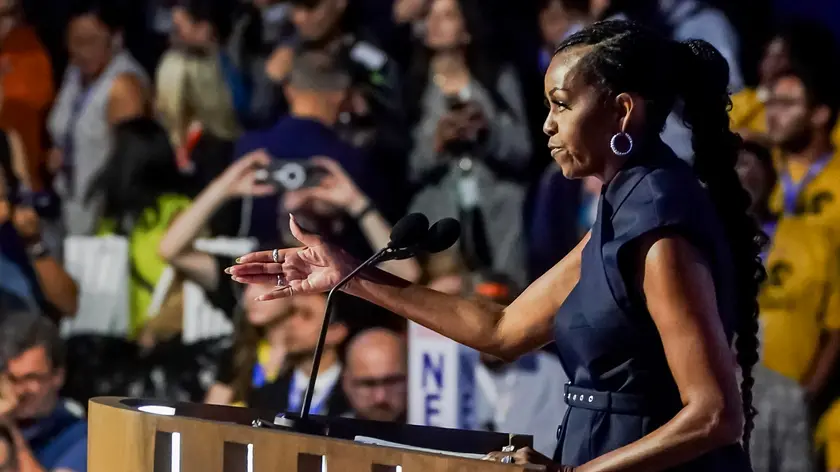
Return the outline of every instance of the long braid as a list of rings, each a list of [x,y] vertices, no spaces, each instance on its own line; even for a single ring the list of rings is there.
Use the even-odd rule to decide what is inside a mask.
[[[766,274],[759,255],[763,244],[763,235],[755,219],[749,216],[750,196],[741,184],[735,169],[738,154],[742,144],[740,137],[730,130],[728,111],[732,105],[727,92],[729,74],[727,62],[716,49],[705,41],[693,40],[677,46],[678,67],[683,71],[681,96],[684,102],[683,117],[692,130],[692,144],[695,156],[694,168],[698,176],[705,184],[726,230],[735,262],[736,304],[737,313],[735,342],[738,363],[742,373],[741,393],[745,420],[743,435],[743,446],[748,451],[756,411],[752,404],[753,368],[759,359],[758,322],[758,307],[757,298],[759,287]]]

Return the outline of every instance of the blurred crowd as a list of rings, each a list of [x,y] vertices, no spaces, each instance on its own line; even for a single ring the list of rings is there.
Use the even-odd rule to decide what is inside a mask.
[[[297,246],[287,215],[363,260],[388,243],[391,226],[406,213],[421,212],[433,220],[455,216],[463,225],[457,246],[439,254],[383,263],[383,270],[440,291],[507,303],[576,245],[593,224],[601,191],[600,181],[567,181],[545,151],[542,75],[557,44],[595,20],[632,19],[680,40],[704,38],[721,51],[730,64],[731,125],[745,140],[738,171],[769,238],[765,260],[769,272],[761,295],[762,365],[756,373],[754,406],[758,411],[751,452],[755,471],[840,471],[840,251],[840,201],[840,157],[836,156],[840,74],[836,36],[820,22],[788,17],[774,20],[771,6],[707,0],[543,0],[525,3],[464,0],[75,0],[64,2],[0,0],[0,471],[86,471],[85,401],[96,395],[142,396],[254,407],[276,412],[300,408],[326,303],[325,295],[310,295],[260,303],[253,300],[268,288],[236,286],[222,270],[247,251]],[[346,295],[338,300],[330,322],[311,412],[401,423],[407,420],[407,336],[403,319]],[[551,346],[509,364],[483,355],[475,373],[479,422],[484,429],[535,435],[535,449],[551,456],[566,406],[561,399],[566,376]],[[691,160],[691,135],[676,106],[661,134],[681,159]]]

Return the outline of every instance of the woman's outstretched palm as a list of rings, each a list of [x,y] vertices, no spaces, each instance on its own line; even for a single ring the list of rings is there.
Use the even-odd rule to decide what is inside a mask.
[[[275,263],[273,251],[264,251],[247,254],[238,259],[236,265],[226,269],[226,273],[230,274],[235,282],[275,286],[276,289],[258,298],[262,301],[286,297],[298,294],[324,292],[330,290],[344,277],[352,271],[355,266],[353,258],[340,249],[323,242],[317,235],[305,233],[290,214],[290,227],[292,234],[305,246],[279,250]]]

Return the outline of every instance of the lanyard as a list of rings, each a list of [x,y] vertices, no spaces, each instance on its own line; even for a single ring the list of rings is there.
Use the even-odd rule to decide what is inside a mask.
[[[794,215],[796,208],[796,204],[800,194],[807,184],[809,184],[826,166],[832,157],[830,153],[821,157],[816,161],[810,165],[804,177],[798,183],[794,183],[786,169],[780,173],[780,181],[782,186],[784,207],[784,213],[788,215]]]
[[[287,411],[296,413],[299,412],[302,405],[303,397],[305,393],[305,388],[299,388],[297,385],[298,376],[293,374],[288,396],[288,404]],[[329,394],[329,389],[318,399],[318,392],[316,387],[312,402],[310,405],[309,414],[319,414]]]
[[[66,176],[67,187],[67,191],[70,196],[74,195],[75,186],[74,177],[74,155],[75,149],[74,135],[81,116],[92,94],[92,85],[81,91],[73,101],[62,152],[62,167]]]
[[[257,362],[253,369],[252,382],[252,387],[257,388],[262,387],[266,382],[266,375],[265,370],[261,364]]]

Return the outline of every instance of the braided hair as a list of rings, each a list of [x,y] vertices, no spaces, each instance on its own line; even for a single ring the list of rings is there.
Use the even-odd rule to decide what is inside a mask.
[[[661,36],[634,23],[625,21],[598,22],[571,36],[558,47],[554,55],[576,48],[590,48],[579,60],[577,70],[587,82],[600,90],[606,101],[623,92],[635,93],[644,100],[650,137],[661,133],[667,117],[676,105],[686,125],[691,128],[695,173],[706,188],[724,228],[733,257],[736,303],[735,345],[738,363],[742,372],[741,394],[745,420],[742,445],[747,450],[756,412],[752,405],[753,369],[758,360],[758,290],[766,274],[759,256],[764,238],[757,222],[749,215],[750,197],[739,181],[735,167],[742,142],[739,136],[730,130],[728,112],[731,106],[728,91],[729,67],[722,55],[707,42],[700,40],[677,42]]]

